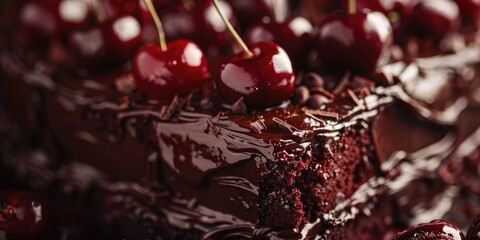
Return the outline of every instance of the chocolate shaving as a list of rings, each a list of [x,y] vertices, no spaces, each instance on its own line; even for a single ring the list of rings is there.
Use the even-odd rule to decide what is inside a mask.
[[[163,118],[165,115],[167,111],[167,106],[163,105],[164,106],[161,106],[159,113],[160,117],[161,115],[160,119],[164,119]]]
[[[333,94],[336,95],[343,91],[343,90],[348,83],[350,79],[350,76],[351,74],[347,72],[342,78],[338,84],[333,91]]]
[[[187,96],[184,101],[185,101],[185,105],[189,107],[193,106],[192,105],[192,100],[197,92],[199,91],[197,90],[193,90],[195,91],[190,92]]]
[[[162,106],[162,113],[163,112],[161,120],[165,120],[163,121],[169,120],[178,109],[181,108],[182,102],[178,97],[176,94],[166,109],[163,108],[165,106]]]
[[[375,88],[375,83],[372,81],[363,77],[359,76],[355,76],[354,79],[354,81],[362,84],[367,86],[371,88]]]
[[[329,145],[325,145],[325,147],[328,152],[331,156],[334,156],[333,152],[330,146]]]
[[[362,98],[366,96],[371,95],[372,93],[369,88],[365,87],[361,87],[363,88],[358,88],[352,91],[357,95],[358,98]]]
[[[328,118],[334,119],[336,121],[340,120],[339,119],[339,114],[337,113],[324,111],[320,110],[317,110],[305,108],[303,110],[307,113],[313,114],[314,115],[323,117]]]
[[[348,89],[347,92],[351,98],[355,103],[356,105],[360,105],[360,102],[357,95],[350,89]]]
[[[127,95],[133,92],[136,88],[135,82],[132,76],[130,75],[126,75],[128,76],[123,76],[118,78],[114,80],[115,87],[118,92],[122,94]]]
[[[313,87],[309,89],[311,93],[319,93],[331,99],[334,99],[335,97],[334,95],[323,88],[321,87]]]
[[[318,122],[325,124],[326,122],[323,120],[308,112],[305,112],[305,115],[313,119]]]
[[[257,121],[250,123],[250,125],[251,129],[258,133],[260,133],[267,128],[267,127],[264,122],[263,120],[257,120]]]
[[[298,129],[292,125],[281,119],[276,117],[272,117],[274,118],[272,120],[280,126],[284,128],[292,133],[297,132],[300,130]]]
[[[239,114],[247,114],[248,110],[243,98],[242,96],[241,98],[236,101],[232,106],[231,109],[232,113]]]

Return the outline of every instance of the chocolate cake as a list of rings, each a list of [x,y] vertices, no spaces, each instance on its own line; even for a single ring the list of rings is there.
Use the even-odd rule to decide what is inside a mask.
[[[209,36],[221,39],[217,47],[201,35],[203,23],[199,20],[194,33],[169,33],[176,25],[166,26],[167,49],[198,48],[196,68],[180,53],[189,68],[173,69],[165,59],[168,83],[161,86],[145,72],[158,66],[142,64],[149,57],[159,62],[166,50],[158,51],[154,45],[140,46],[142,42],[152,42],[153,22],[143,1],[101,1],[108,20],[94,20],[99,10],[81,0],[2,2],[0,57],[0,239],[399,239],[466,239],[478,239],[478,218],[471,224],[471,220],[480,215],[479,165],[480,161],[480,47],[476,35],[478,15],[465,13],[464,5],[471,0],[442,1],[456,6],[451,28],[427,23],[445,20],[430,10],[431,1],[399,1],[383,10],[401,17],[425,20],[420,24],[392,22],[394,37],[384,38],[355,32],[358,42],[337,56],[330,56],[327,50],[339,48],[326,30],[329,23],[350,23],[355,26],[365,20],[361,14],[355,21],[330,13],[342,7],[334,1],[300,1],[289,5],[290,12],[307,17],[314,26],[298,38],[309,47],[303,58],[288,65],[285,56],[297,53],[299,48],[282,48],[267,42],[255,43],[256,37],[248,37],[253,60],[261,52],[273,52],[270,63],[246,69],[266,80],[248,94],[230,86],[230,79],[241,85],[250,79],[237,70],[227,78],[223,77],[229,66],[243,66],[247,58],[241,54],[229,58],[233,40],[224,36],[227,30]],[[161,0],[154,3],[164,23],[167,12],[177,16],[196,16],[214,9],[209,1],[198,1],[192,5]],[[246,7],[232,0],[221,3],[239,16],[237,28],[248,34],[255,32],[250,25],[255,20],[240,14],[246,9],[255,9],[261,17],[270,14],[271,6],[260,1],[246,1],[254,5]],[[365,9],[380,10],[366,1],[357,0],[359,14]],[[293,41],[277,32],[270,41],[282,37],[282,45]],[[106,47],[93,44],[99,31]],[[82,21],[64,16],[76,16],[86,6]],[[65,1],[76,6],[65,13],[54,9],[67,9]],[[347,55],[366,47],[367,51],[359,56]],[[193,37],[200,45],[176,38]],[[281,72],[281,82],[269,76]],[[45,19],[40,25],[34,20]],[[201,77],[190,78],[185,73]]]

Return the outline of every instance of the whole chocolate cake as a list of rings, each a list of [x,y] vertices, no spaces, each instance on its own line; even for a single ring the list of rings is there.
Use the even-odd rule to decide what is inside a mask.
[[[477,33],[480,16],[480,2],[473,0],[351,0],[342,2],[333,0],[272,1],[250,0],[145,0],[30,0],[26,1],[2,1],[0,8],[0,239],[359,239],[480,239],[480,66],[480,44]]]

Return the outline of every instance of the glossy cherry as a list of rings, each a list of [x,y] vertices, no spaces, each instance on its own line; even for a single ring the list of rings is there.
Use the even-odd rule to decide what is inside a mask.
[[[271,0],[227,0],[231,5],[234,11],[238,17],[241,25],[243,28],[247,28],[249,26],[262,20],[263,17],[271,15],[271,6],[270,8]]]
[[[114,18],[98,25],[86,31],[75,31],[70,37],[70,45],[71,49],[75,54],[82,65],[93,68],[108,65],[120,64],[128,61],[135,52],[141,41],[141,28],[137,19],[129,15],[125,15],[120,17]]]
[[[318,55],[321,61],[323,68],[328,72],[340,74],[349,71],[360,74],[370,74],[379,66],[386,63],[389,57],[388,52],[388,48],[392,41],[392,31],[390,23],[383,13],[377,12],[361,11],[353,14],[341,13],[336,13],[329,16],[323,21],[319,29],[317,40]]]
[[[264,20],[252,26],[246,31],[245,40],[249,45],[264,41],[270,41],[275,42],[281,46],[287,53],[294,64],[299,68],[303,67],[308,59],[307,57],[311,40],[311,35],[313,28],[309,21],[302,17],[294,17],[296,18],[289,19],[283,22],[278,22],[274,21],[269,18],[264,18]]]
[[[211,55],[218,55],[227,52],[231,49],[234,42],[226,27],[222,21],[211,0],[203,0],[197,1],[192,13],[195,21],[195,34],[193,39],[206,51]],[[218,2],[223,13],[232,24],[233,26],[237,26],[237,19],[233,10],[229,3],[223,0]]]
[[[449,33],[456,30],[458,28],[460,20],[459,9],[455,2],[448,0],[424,0],[415,6],[413,11],[411,29],[414,34],[419,37],[422,38],[430,37],[437,41],[441,40]]]
[[[247,58],[244,54],[233,56],[223,64],[218,71],[217,77],[215,83],[220,97],[228,103],[233,104],[242,97],[249,108],[256,109],[262,109],[279,105],[289,99],[294,89],[295,77],[291,61],[285,51],[275,43],[269,42],[260,42],[249,47],[254,56]]]
[[[44,200],[39,196],[26,192],[0,192],[0,232],[4,232],[6,234],[7,238],[12,237],[12,239],[29,239],[40,233],[48,220],[47,207]]]
[[[455,0],[459,8],[463,22],[466,25],[472,25],[476,27],[478,27],[480,23],[480,0]]]
[[[88,28],[92,22],[93,18],[93,13],[86,2],[79,0],[74,0],[64,1],[56,0],[54,1],[30,1],[24,4],[20,12],[20,23],[37,38],[47,39],[56,37],[60,34],[66,34],[72,31]]]
[[[187,9],[184,4],[177,4],[173,6],[162,10],[161,10],[159,14],[164,28],[167,39],[172,40],[182,38],[191,39],[195,39],[196,25],[196,20],[191,10]]]
[[[136,54],[133,60],[133,71],[137,86],[140,91],[147,95],[148,99],[155,100],[165,103],[169,101],[176,95],[184,97],[190,93],[195,89],[201,87],[210,76],[206,59],[198,45],[188,40],[177,40],[168,44],[164,52],[159,46],[151,44],[142,47]]]
[[[406,36],[413,12],[413,4],[412,0],[357,0],[357,11],[361,11],[365,9],[369,9],[375,11],[382,12],[389,20],[392,26],[393,31],[395,39],[400,40]]]
[[[24,5],[20,11],[19,18],[21,25],[26,29],[33,34],[35,38],[47,39],[57,35],[59,26],[58,21],[55,14],[55,10],[57,6],[56,2],[44,1],[29,1]]]
[[[461,230],[452,224],[445,221],[440,220],[436,220],[429,223],[420,224],[410,227],[404,231],[397,234],[394,238],[394,240],[409,240],[413,239],[434,240],[466,240]]]

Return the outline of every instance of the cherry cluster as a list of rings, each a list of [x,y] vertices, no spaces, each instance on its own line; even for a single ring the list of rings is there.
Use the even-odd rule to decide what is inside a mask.
[[[311,70],[339,75],[349,72],[353,74],[368,75],[390,60],[389,49],[392,43],[401,43],[406,36],[412,35],[422,38],[431,38],[438,42],[457,28],[462,20],[476,27],[480,14],[480,2],[473,0],[345,0],[345,10],[328,15],[319,26],[314,26],[306,19],[300,16],[285,17],[281,0],[162,0],[52,0],[48,1],[28,1],[20,11],[21,24],[37,39],[47,40],[56,37],[63,39],[77,58],[79,64],[87,68],[102,68],[119,65],[130,61],[138,90],[148,99],[163,103],[168,102],[175,96],[183,97],[212,81],[217,94],[224,103],[231,105],[242,100],[249,109],[264,109],[278,106],[290,99],[296,83],[294,70]],[[320,69],[310,69],[310,55],[316,56]],[[161,44],[141,44],[157,39]],[[238,33],[240,29],[243,33],[243,40]],[[219,60],[222,64],[210,64]],[[240,50],[240,54],[231,54]]]
[[[423,223],[412,226],[401,232],[397,233],[393,240],[411,240],[415,239],[434,240],[476,240],[480,239],[480,231],[479,226],[480,220],[479,216],[472,221],[472,222],[468,230],[466,237],[458,227],[446,221],[442,220],[435,220],[429,223]]]

